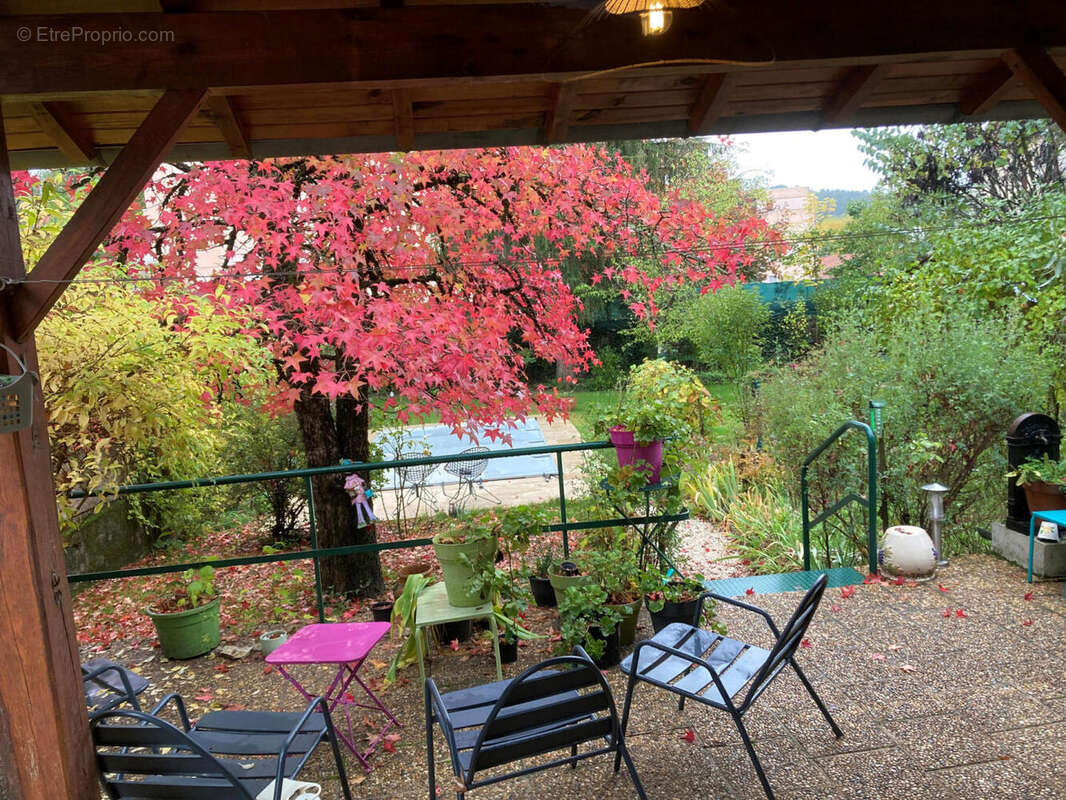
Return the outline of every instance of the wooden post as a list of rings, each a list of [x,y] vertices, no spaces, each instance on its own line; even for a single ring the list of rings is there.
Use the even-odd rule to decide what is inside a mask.
[[[75,800],[94,800],[100,796],[91,750],[69,592],[65,570],[50,463],[46,417],[39,386],[34,392],[33,427],[16,433],[0,434],[0,643],[0,792],[22,800],[52,800],[59,797]],[[17,280],[25,275],[6,142],[0,116],[0,277]],[[0,291],[0,340],[22,357],[30,371],[38,369],[34,336],[16,341],[10,289]],[[13,357],[0,348],[0,373],[17,374],[20,370]]]

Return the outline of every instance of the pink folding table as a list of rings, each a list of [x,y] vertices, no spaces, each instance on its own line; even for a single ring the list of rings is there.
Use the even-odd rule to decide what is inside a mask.
[[[367,656],[376,644],[390,629],[389,622],[370,622],[366,623],[331,623],[307,625],[266,657],[266,663],[277,666],[280,673],[308,700],[314,698],[286,668],[296,665],[337,664],[337,672],[324,694],[331,712],[338,706],[343,708],[347,723],[347,733],[336,725],[337,734],[369,773],[371,768],[367,760],[392,725],[400,725],[393,715],[357,674]],[[356,748],[350,713],[352,706],[382,712],[387,720],[384,727],[363,752]],[[372,701],[373,706],[357,702],[348,689],[354,680]]]

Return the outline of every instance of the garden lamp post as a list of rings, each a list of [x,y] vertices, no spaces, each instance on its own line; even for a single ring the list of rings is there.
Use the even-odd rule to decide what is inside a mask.
[[[931,530],[934,546],[937,552],[937,567],[948,566],[948,561],[944,555],[942,540],[942,524],[946,518],[944,507],[944,497],[949,490],[949,488],[939,483],[931,483],[920,488],[927,493],[928,507],[927,517],[930,523]]]

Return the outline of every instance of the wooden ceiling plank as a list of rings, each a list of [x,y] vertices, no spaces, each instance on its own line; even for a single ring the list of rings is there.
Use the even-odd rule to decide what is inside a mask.
[[[415,145],[415,132],[413,102],[411,91],[407,89],[394,89],[392,93],[396,146],[398,151],[405,152],[413,150]]]
[[[1066,132],[1066,75],[1045,49],[1032,47],[1009,50],[1001,57],[1017,78],[1021,80],[1054,121]]]
[[[1001,101],[1016,79],[1014,73],[1006,63],[1001,62],[993,68],[983,73],[976,82],[964,90],[960,103],[960,111],[966,115],[975,115],[984,114]]]
[[[854,114],[873,93],[879,84],[886,76],[891,66],[887,64],[861,66],[850,69],[833,95],[825,105],[823,112],[823,117],[826,124],[837,125],[850,119]]]
[[[20,284],[12,296],[11,307],[15,320],[15,335],[21,341],[31,334],[44,316],[59,298],[70,280],[74,278],[149,179],[173,145],[182,129],[197,113],[207,91],[171,90],[165,93],[38,262],[29,275],[30,281],[45,281]]]
[[[61,105],[56,103],[33,102],[29,104],[30,112],[39,127],[65,157],[75,164],[85,164],[94,162],[97,158],[96,152],[91,140],[75,128]]]
[[[572,83],[561,83],[552,85],[549,91],[550,104],[545,117],[545,138],[547,143],[557,143],[565,140],[567,130],[570,123],[570,116],[576,100],[576,86]]]
[[[231,156],[236,159],[248,159],[252,158],[251,144],[244,125],[237,116],[229,98],[225,96],[212,94],[207,99],[205,114],[210,118],[221,133],[229,149]]]
[[[689,110],[688,119],[688,132],[693,135],[700,135],[709,133],[713,126],[723,115],[728,107],[731,92],[736,80],[732,73],[725,74],[717,73],[708,76],[700,90],[700,94]]]

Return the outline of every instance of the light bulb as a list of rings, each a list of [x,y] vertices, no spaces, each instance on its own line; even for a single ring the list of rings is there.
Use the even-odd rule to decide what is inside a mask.
[[[661,34],[667,30],[672,20],[672,13],[669,9],[664,9],[661,3],[655,2],[640,14],[642,25],[642,33],[645,35],[657,35]]]

